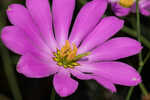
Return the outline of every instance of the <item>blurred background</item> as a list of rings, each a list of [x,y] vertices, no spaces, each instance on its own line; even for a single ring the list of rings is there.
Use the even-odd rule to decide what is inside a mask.
[[[7,49],[0,40],[0,100],[15,100],[13,95],[15,95],[12,93],[19,91],[22,96],[23,100],[50,100],[50,96],[52,87],[52,77],[39,79],[27,78],[24,76],[16,72],[16,65],[20,56],[15,54]],[[129,89],[129,87],[121,86],[117,85],[117,93],[113,93],[113,94],[94,81],[92,80],[84,81],[78,80],[80,84],[77,90],[74,94],[70,96],[65,98],[60,98],[56,93],[56,100],[124,100],[128,93]],[[142,52],[143,54],[143,58],[147,57],[150,51],[150,21],[150,17],[142,16],[141,14],[141,28],[142,32],[141,32],[144,39],[143,44],[144,47]],[[3,27],[7,25],[11,25],[8,20],[6,14],[6,10],[9,4],[16,3],[23,4],[24,6],[25,2],[24,0],[0,0],[0,32]],[[136,16],[135,14],[131,14],[126,17],[122,17],[120,18],[126,20],[125,25],[131,29],[131,34],[127,33],[123,30],[122,30],[114,37],[119,36],[128,36],[136,39],[136,32],[134,31],[136,27]],[[144,84],[147,91],[150,91],[150,61],[148,58],[146,62],[142,71],[141,74],[143,80],[143,84]],[[120,61],[128,63],[128,64],[134,66],[137,70],[138,68],[138,55],[122,59]],[[133,94],[132,92],[131,100],[150,100],[150,99],[142,99],[143,95],[138,85],[134,89]],[[77,1],[75,15],[76,15],[80,8],[83,6],[84,0],[78,1],[80,0],[75,0]],[[114,15],[110,8],[109,6],[105,14],[108,15]],[[17,81],[18,87],[18,88],[11,84],[11,81],[14,85]],[[14,75],[15,77],[17,79],[14,79]]]

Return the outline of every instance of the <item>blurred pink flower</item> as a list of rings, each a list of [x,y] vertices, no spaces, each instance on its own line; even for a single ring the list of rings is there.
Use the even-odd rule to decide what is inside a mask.
[[[112,10],[114,11],[115,15],[120,16],[125,16],[129,14],[130,12],[135,13],[136,13],[136,0],[128,0],[126,2],[123,2],[126,3],[128,1],[130,1],[130,2],[133,1],[132,5],[129,7],[125,7],[118,2],[122,1],[126,1],[125,0],[109,0],[109,2],[110,2],[112,6]],[[139,0],[139,7],[140,13],[146,16],[150,16],[150,0]]]

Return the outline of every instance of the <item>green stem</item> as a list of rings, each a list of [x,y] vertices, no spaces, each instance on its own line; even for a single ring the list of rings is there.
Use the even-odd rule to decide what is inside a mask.
[[[136,31],[129,28],[125,26],[124,26],[122,30],[120,31],[122,31],[133,37],[137,37],[137,32]],[[150,41],[146,39],[146,38],[141,35],[140,38],[141,36],[141,41],[146,47],[150,49]]]
[[[141,31],[140,24],[140,20],[139,7],[138,6],[139,0],[136,0],[136,11],[137,23],[137,27],[136,32],[137,30],[137,38],[140,43],[141,41]],[[139,55],[139,66],[138,71],[140,71],[141,72],[144,65],[144,63],[142,57],[142,51]],[[128,94],[126,98],[126,100],[130,100],[130,98],[134,89],[134,87],[131,87],[129,90]],[[139,84],[141,90],[144,95],[147,95],[148,93],[146,89],[145,87],[144,89],[144,85]]]
[[[130,100],[131,94],[132,96],[132,92],[135,87],[130,87],[129,92],[128,90],[128,95],[126,96],[126,100]]]
[[[138,72],[141,73],[141,72],[143,68],[143,67],[150,57],[150,51],[146,56],[142,64],[141,63],[141,67],[138,68]]]
[[[148,93],[145,87],[141,82],[139,85],[142,92],[145,96],[149,94]]]
[[[78,0],[83,6],[87,1],[88,0]]]
[[[50,100],[55,100],[55,91],[53,87],[52,88],[51,95],[50,99],[51,98]]]
[[[143,67],[150,57],[150,51],[145,58],[142,65],[140,65],[142,66],[138,68],[139,73],[141,73]],[[135,87],[130,87],[129,91],[128,92],[128,96],[127,94],[126,100],[130,100],[130,98]],[[145,90],[147,89],[144,89],[144,94],[145,94],[149,93]],[[143,87],[144,87],[144,86],[143,85]],[[142,89],[141,88],[141,90],[142,90]],[[145,91],[146,91],[146,92],[145,93]]]
[[[0,51],[1,55],[1,57],[3,61],[4,65],[4,71],[6,75],[8,82],[9,85],[12,92],[12,94],[14,98],[14,100],[22,100],[21,92],[20,92],[17,82],[13,67],[12,66],[10,57],[7,49],[1,44],[0,44],[1,46],[0,45],[1,49],[1,53]],[[5,20],[3,15],[2,14],[1,12],[0,17],[0,32],[2,28],[6,23],[6,20]],[[0,42],[1,43],[1,40]]]
[[[13,67],[12,68],[11,61],[11,60],[7,49],[2,46],[1,47],[1,57],[3,61],[4,65],[4,70],[8,80],[8,83],[12,92],[12,94],[14,98],[14,100],[22,100],[21,92],[20,92],[17,82]]]
[[[137,23],[137,30],[136,28],[137,32],[137,38],[140,43],[141,41],[141,31],[140,24],[140,20],[139,7],[138,6],[139,0],[136,0],[136,9]],[[142,56],[142,52],[140,52],[139,55],[139,66],[141,66],[143,62]]]

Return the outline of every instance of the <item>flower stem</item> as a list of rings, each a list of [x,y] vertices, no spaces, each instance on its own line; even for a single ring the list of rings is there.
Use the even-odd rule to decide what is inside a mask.
[[[137,32],[135,30],[131,29],[126,26],[124,26],[122,30],[120,31],[122,31],[133,37],[137,37]],[[141,41],[146,47],[150,49],[150,41],[146,39],[146,38],[141,35],[140,38],[141,36]]]
[[[139,86],[143,94],[146,96],[148,95],[148,93],[145,87],[141,82],[139,85]]]
[[[140,17],[138,3],[139,5],[139,0],[136,0],[136,10],[137,24],[137,30],[136,28],[137,34],[137,38],[140,43],[141,41],[141,34],[140,21]],[[144,63],[142,57],[142,53],[143,52],[139,53],[139,66],[138,71],[141,72],[144,65]],[[143,86],[141,82],[139,85],[141,90],[144,95],[147,95],[148,93],[146,89],[145,87],[144,89],[144,84]],[[129,90],[128,94],[126,98],[126,100],[130,100],[130,98],[134,89],[134,87],[131,87]]]
[[[87,1],[88,0],[77,0],[81,3],[80,4],[84,5]]]
[[[136,10],[137,24],[137,30],[136,28],[137,32],[137,38],[140,43],[141,41],[141,31],[140,24],[140,20],[139,7],[138,6],[139,0],[136,0]],[[142,56],[142,52],[140,52],[139,55],[139,68],[142,64],[143,62]]]
[[[138,68],[138,72],[141,73],[141,72],[143,68],[143,67],[150,57],[150,52],[149,52],[144,59],[143,64],[142,62],[141,67]]]
[[[129,92],[128,90],[128,95],[126,96],[126,100],[130,100],[131,94],[132,96],[132,92],[134,88],[135,87],[130,87]]]
[[[20,92],[17,82],[13,67],[12,68],[10,57],[8,51],[5,47],[1,46],[1,57],[3,61],[4,65],[2,66],[4,66],[4,70],[7,77],[8,83],[12,92],[12,94],[14,98],[14,100],[22,100],[21,92]]]
[[[55,100],[55,91],[53,87],[52,88],[51,95],[50,99],[51,98],[50,100]]]
[[[143,67],[150,57],[150,52],[149,52],[146,57],[145,57],[142,65],[140,65],[142,66],[138,68],[138,72],[141,73]],[[130,98],[134,89],[134,87],[130,87],[129,91],[128,92],[128,96],[127,94],[126,100],[130,100]],[[140,86],[141,90],[143,91],[143,89],[144,88],[144,92],[143,94],[147,94],[148,93],[146,89],[144,87],[145,86],[141,86],[143,87],[142,88],[141,88]]]

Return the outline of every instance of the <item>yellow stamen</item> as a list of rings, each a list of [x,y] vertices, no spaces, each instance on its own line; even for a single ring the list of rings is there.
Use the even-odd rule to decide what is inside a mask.
[[[73,45],[71,46],[68,40],[66,40],[66,42],[64,46],[61,47],[63,48],[59,49],[61,50],[57,49],[57,52],[53,52],[54,57],[52,58],[56,63],[57,61],[57,65],[59,66],[63,66],[65,68],[74,68],[75,66],[79,66],[80,65],[77,61],[84,57],[89,55],[91,53],[87,52],[82,54],[78,54],[77,56],[77,50],[78,50],[76,45],[75,44],[71,44]]]
[[[80,64],[75,62],[71,64],[74,66],[79,66]]]
[[[77,53],[77,49],[78,50],[75,44],[71,44],[73,45],[73,50],[68,54],[67,59],[69,61],[73,60],[75,57]]]
[[[128,8],[132,6],[134,4],[135,0],[120,0],[119,3],[121,6]]]
[[[61,48],[60,53],[60,54],[61,57],[65,57],[68,53],[69,52],[71,51],[71,47],[69,41],[67,39],[65,45]]]

